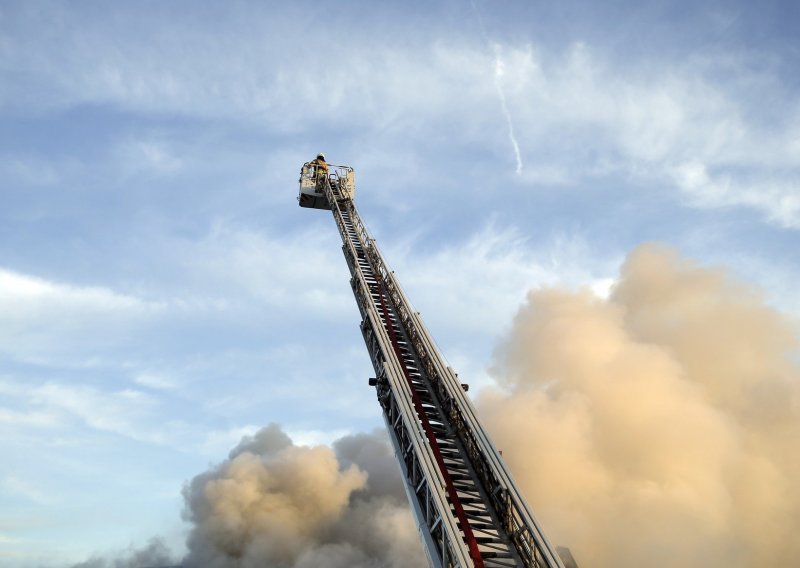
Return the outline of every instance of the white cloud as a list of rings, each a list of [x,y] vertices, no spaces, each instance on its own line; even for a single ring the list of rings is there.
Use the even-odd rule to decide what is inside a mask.
[[[81,456],[110,439],[114,447],[142,451],[143,461],[159,452],[217,459],[262,420],[281,418],[302,443],[326,442],[348,427],[376,424],[380,410],[365,382],[369,365],[356,325],[358,319],[335,229],[327,212],[287,211],[302,154],[323,149],[354,163],[364,184],[360,195],[401,221],[404,238],[422,200],[397,197],[396,188],[428,192],[433,199],[458,191],[441,216],[461,233],[470,219],[457,213],[496,187],[498,194],[556,185],[607,196],[617,188],[669,192],[672,200],[703,208],[747,207],[782,227],[798,227],[797,185],[800,138],[797,103],[783,96],[782,77],[768,77],[785,119],[774,124],[760,119],[759,102],[749,95],[759,76],[733,57],[724,73],[742,80],[719,82],[720,71],[699,60],[622,68],[591,44],[574,44],[562,52],[509,35],[489,50],[459,22],[459,37],[417,27],[394,46],[377,40],[370,29],[331,44],[326,32],[304,37],[288,14],[246,1],[243,17],[233,8],[219,21],[204,23],[199,12],[175,19],[176,4],[159,4],[151,12],[109,3],[92,14],[53,3],[26,7],[27,21],[15,20],[16,7],[1,8],[0,68],[0,111],[13,120],[20,114],[67,137],[78,121],[82,132],[98,133],[63,151],[77,160],[47,156],[58,141],[40,142],[0,159],[4,187],[29,186],[8,216],[45,215],[59,222],[37,225],[38,244],[48,246],[66,230],[85,235],[92,260],[111,263],[112,270],[91,283],[62,263],[22,274],[11,264],[0,270],[0,353],[12,378],[0,385],[0,426],[5,440]],[[531,240],[541,229],[488,226],[461,241],[396,244],[399,223],[380,241],[388,260],[465,382],[476,388],[489,380],[484,368],[496,337],[506,328],[529,288],[541,285],[589,286],[596,295],[607,296],[619,262],[599,232]],[[97,191],[98,202],[82,203],[84,184],[113,182],[120,173],[133,189],[120,197],[138,226],[99,245],[83,229],[105,218],[106,186]],[[135,242],[139,252],[120,261],[116,239]],[[775,266],[766,261],[750,272],[777,280]],[[24,266],[43,266],[49,259],[32,248]],[[347,349],[323,345],[330,331]],[[191,211],[163,211],[188,199]],[[506,215],[517,204],[507,199],[496,207]],[[543,213],[516,210],[537,223]],[[177,469],[158,472],[172,481]],[[442,235],[445,227],[418,236]],[[339,330],[352,331],[352,345]],[[309,341],[320,348],[309,357]]]
[[[150,312],[159,310],[163,305],[146,301],[130,296],[117,293],[102,287],[81,287],[58,283],[0,268],[0,305],[4,311],[8,311],[22,303],[31,302],[22,309],[26,309],[37,305],[47,308],[61,306],[83,311],[113,311]]]
[[[338,252],[335,229],[332,224],[324,229],[316,228],[280,237],[237,227],[220,220],[202,241],[183,244],[182,264],[202,286],[223,295],[226,303],[232,310],[243,307],[249,311],[255,304],[328,318],[338,317],[345,313],[350,313],[352,300],[346,283],[347,275],[346,267]],[[336,281],[343,282],[341,286],[332,289],[329,284]]]
[[[21,539],[20,539],[13,537],[8,536],[1,533],[0,534],[0,544],[13,544],[21,542]]]
[[[231,448],[236,446],[244,437],[251,436],[257,432],[261,427],[256,425],[244,425],[221,430],[212,430],[205,433],[203,439],[199,445],[199,451],[204,455],[217,459],[221,456],[224,456]]]
[[[20,496],[35,503],[42,505],[48,505],[53,503],[53,498],[49,496],[42,490],[34,485],[29,481],[21,479],[15,476],[6,476],[2,481],[2,487],[5,493],[14,496]]]
[[[0,409],[0,424],[9,435],[29,434],[37,438],[41,435],[33,432],[32,428],[54,432],[59,436],[67,436],[65,444],[69,445],[69,436],[76,434],[85,435],[87,431],[97,433],[112,433],[139,442],[156,445],[182,445],[188,441],[196,441],[202,434],[193,432],[189,426],[173,418],[166,410],[166,401],[156,396],[132,388],[113,388],[103,389],[94,385],[51,381],[43,382],[29,379],[25,381],[6,379],[0,382],[0,391],[4,396],[4,408]]]
[[[150,441],[158,441],[162,436],[155,432],[145,432],[143,426],[144,419],[151,417],[158,404],[157,399],[140,391],[127,389],[110,392],[104,392],[92,387],[83,385],[69,385],[49,382],[31,389],[27,393],[28,402],[34,406],[42,407],[79,420],[94,429],[111,432],[135,439],[144,439]]]
[[[677,183],[673,174],[685,164],[697,162],[714,172],[713,183],[694,187],[690,204],[706,207],[742,206],[756,209],[781,226],[796,227],[800,221],[796,195],[800,176],[797,159],[800,142],[800,107],[782,78],[753,66],[745,56],[708,60],[698,56],[683,62],[656,61],[649,67],[620,67],[586,43],[575,43],[562,53],[524,42],[495,42],[492,54],[486,51],[483,38],[442,40],[421,28],[411,48],[400,50],[359,37],[331,44],[326,33],[304,37],[301,42],[267,11],[249,10],[248,19],[262,22],[269,31],[230,35],[225,43],[210,45],[206,36],[170,22],[169,27],[137,14],[131,21],[105,16],[104,25],[80,25],[80,16],[52,7],[37,30],[65,21],[57,48],[49,37],[11,35],[7,40],[7,64],[51,86],[53,98],[44,104],[69,107],[88,102],[114,105],[125,109],[257,122],[276,131],[300,133],[326,128],[358,130],[366,137],[390,133],[421,141],[444,132],[449,138],[480,143],[507,165],[510,141],[517,169],[528,183],[586,183],[611,173],[646,187]],[[130,140],[123,150],[135,167],[169,175],[181,168],[182,160],[162,137]],[[760,101],[751,93],[767,90],[785,107],[784,120],[776,125],[760,118]],[[308,63],[322,50],[331,64],[311,67]],[[781,180],[771,179],[775,169],[783,169]],[[719,75],[738,77],[736,81],[721,81]],[[686,187],[673,187],[681,200]],[[30,97],[25,104],[35,105],[44,102]],[[723,192],[717,186],[732,178]],[[228,26],[243,16],[236,12]]]
[[[145,387],[156,390],[171,391],[175,390],[178,386],[174,380],[163,375],[155,373],[146,372],[146,373],[139,374],[134,377],[134,382]]]
[[[488,224],[464,243],[435,250],[431,255],[421,255],[392,246],[385,253],[388,263],[397,270],[398,277],[417,306],[431,306],[435,311],[422,314],[446,325],[447,333],[479,333],[485,338],[495,337],[509,322],[529,289],[539,286],[559,284],[568,286],[607,285],[608,274],[612,274],[620,259],[599,260],[592,257],[588,246],[579,235],[565,236],[556,235],[544,243],[533,244],[515,228],[500,229],[493,224]]]
[[[315,429],[310,430],[292,429],[287,429],[286,432],[293,441],[295,445],[304,446],[331,445],[336,440],[353,433],[350,429],[321,430]]]
[[[776,180],[771,176],[756,183],[744,183],[729,174],[713,175],[709,173],[706,165],[698,161],[690,161],[676,165],[673,169],[673,179],[692,204],[701,207],[720,207],[738,205],[749,206],[762,211],[775,223],[788,228],[800,228],[800,180]]]
[[[161,136],[154,135],[137,138],[131,138],[122,143],[117,150],[117,160],[121,166],[121,170],[131,175],[149,174],[154,175],[169,175],[177,173],[183,166],[183,160],[177,156],[170,143]]]
[[[515,111],[521,135],[532,156],[528,161],[537,164],[542,151],[550,163],[544,166],[550,179],[577,181],[617,173],[643,186],[675,185],[690,205],[706,207],[746,206],[763,212],[769,220],[785,227],[800,227],[800,207],[798,203],[800,172],[796,149],[800,138],[799,105],[787,98],[786,121],[769,127],[757,120],[758,110],[748,93],[720,83],[712,78],[714,67],[700,60],[661,69],[626,71],[614,67],[586,45],[576,44],[560,60],[525,47],[506,50],[506,67],[514,76],[517,89],[508,93],[509,104]],[[731,61],[728,72],[746,77],[751,84],[765,81],[739,62]]]
[[[0,424],[4,424],[16,426],[26,426],[48,428],[53,428],[60,424],[57,416],[51,413],[43,411],[22,411],[6,408],[0,408]]]
[[[592,292],[599,298],[604,299],[608,299],[612,291],[612,289],[615,283],[615,279],[611,278],[601,278],[593,281],[589,286]]]
[[[558,286],[574,289],[588,288],[595,295],[607,297],[615,281],[610,275],[616,274],[623,257],[599,258],[580,233],[552,235],[544,242],[533,242],[515,227],[500,228],[491,221],[465,241],[425,253],[415,249],[413,241],[397,246],[391,246],[382,251],[390,268],[395,270],[402,286],[434,336],[448,361],[464,382],[469,384],[471,393],[477,392],[478,388],[493,383],[486,371],[497,338],[504,333],[530,290],[541,287]]]
[[[0,159],[0,171],[4,180],[14,182],[35,186],[52,186],[58,183],[60,179],[59,174],[50,162],[25,156],[11,155],[6,155]]]
[[[72,351],[81,352],[84,361],[92,357],[88,351],[96,353],[111,341],[117,340],[134,327],[157,317],[165,310],[165,303],[151,301],[116,292],[104,287],[84,287],[50,281],[0,268],[0,350],[18,360],[45,360],[54,355],[69,356]]]

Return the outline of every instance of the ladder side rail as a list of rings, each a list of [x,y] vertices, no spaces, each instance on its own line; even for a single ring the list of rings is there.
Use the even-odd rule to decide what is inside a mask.
[[[557,552],[555,546],[550,542],[495,447],[488,434],[479,422],[473,405],[460,388],[460,384],[452,369],[447,367],[445,376],[449,376],[449,382],[458,384],[459,388],[455,391],[451,384],[450,392],[461,394],[464,399],[452,408],[467,427],[463,431],[468,440],[464,443],[470,447],[470,453],[483,460],[490,470],[497,490],[497,499],[503,501],[502,510],[506,512],[505,520],[509,524],[507,529],[517,543],[521,554],[535,566],[545,566],[549,568],[563,568],[563,562]]]
[[[474,468],[481,478],[488,492],[493,498],[495,507],[508,533],[518,545],[518,550],[528,566],[542,566],[562,568],[563,564],[555,549],[546,537],[501,459],[494,445],[478,420],[472,404],[452,371],[445,363],[420,317],[413,309],[408,299],[393,274],[386,266],[377,247],[370,247],[368,251],[380,268],[381,275],[385,278],[395,305],[400,306],[398,313],[419,358],[437,388],[441,397],[442,405],[449,414],[467,449]]]
[[[348,259],[348,263],[352,271],[357,265],[357,255],[352,243],[349,238],[348,232],[336,197],[330,184],[330,180],[326,178],[325,182],[323,185],[323,191],[326,198],[331,206],[331,210],[344,247],[349,250],[353,260],[353,264],[350,264],[350,259]]]
[[[484,482],[488,493],[492,496],[500,518],[506,524],[505,528],[518,545],[518,550],[523,558],[532,566],[562,567],[563,563],[539,525],[490,438],[478,419],[473,405],[461,387],[460,382],[452,370],[447,366],[420,317],[413,309],[407,309],[410,317],[406,323],[414,332],[416,348],[426,354],[426,358],[436,370],[432,374],[442,379],[436,383],[444,406],[449,409],[453,425],[457,427],[475,468]],[[392,289],[398,294],[398,301],[411,305],[399,284],[392,273],[390,277]]]
[[[400,410],[398,397],[393,394],[388,379],[389,370],[385,366],[381,347],[374,333],[373,326],[367,321],[363,321],[361,327],[374,368],[381,371],[376,371],[378,400],[382,407],[384,419],[404,481],[403,485],[415,516],[418,521],[418,527],[424,542],[431,568],[449,568],[455,566],[450,559],[455,557],[452,550],[452,543],[445,533],[441,516],[435,502],[433,493],[435,489],[428,482],[428,478],[422,470],[423,466],[418,459],[419,452],[415,451],[415,441],[410,434],[411,429],[407,425],[407,416]]]
[[[447,552],[448,540],[441,522],[442,517],[436,502],[436,485],[430,483],[425,462],[421,460],[418,445],[420,441],[418,436],[408,434],[413,431],[407,423],[407,410],[401,408],[402,398],[392,394],[391,380],[386,391],[388,396],[384,401],[384,419],[387,424],[401,468],[406,477],[404,485],[419,526],[424,537],[433,557],[443,566],[448,566],[447,558],[453,556]]]
[[[377,246],[361,220],[353,203],[348,200],[347,204],[351,221],[377,278],[385,283],[398,318],[406,330],[420,361],[439,391],[445,411],[450,417],[468,451],[469,457],[493,499],[493,504],[498,512],[507,532],[515,542],[519,553],[528,566],[555,568],[563,568],[563,564],[544,534],[499,456],[497,450],[478,420],[472,405],[451,369],[447,366],[423,323],[386,264]],[[349,240],[333,190],[326,178],[325,193],[332,206],[340,233],[349,253],[348,264],[353,268],[357,267],[356,254]],[[363,293],[356,296],[360,304],[367,296]],[[375,309],[370,297],[369,305]]]
[[[451,424],[458,433],[467,451],[469,460],[485,487],[505,531],[515,544],[516,549],[525,565],[535,567],[541,566],[560,568],[560,558],[552,554],[552,548],[535,525],[519,520],[522,516],[515,510],[519,508],[514,498],[519,492],[509,492],[506,487],[514,481],[499,482],[497,472],[505,473],[505,468],[499,460],[494,466],[489,463],[486,456],[498,454],[491,442],[483,448],[476,443],[475,436],[471,434],[457,402],[452,395],[453,390],[445,387],[449,368],[443,363],[443,359],[430,338],[419,316],[413,309],[393,273],[388,268],[373,240],[371,240],[366,252],[379,272],[378,277],[385,281],[396,312],[411,342],[415,355],[436,389],[441,405]],[[471,406],[457,379],[453,376],[456,386],[455,391]],[[474,428],[481,433],[485,433],[475,417]],[[425,342],[418,330],[424,331]]]
[[[419,472],[422,478],[414,489],[417,499],[423,502],[428,510],[432,507],[436,514],[417,519],[425,522],[426,530],[435,535],[438,525],[442,550],[438,552],[444,558],[450,558],[451,563],[446,565],[471,567],[469,552],[462,538],[455,518],[451,513],[445,490],[445,482],[431,449],[412,402],[412,394],[396,355],[391,347],[391,341],[381,321],[362,273],[358,270],[355,276],[356,287],[354,291],[358,302],[362,305],[366,314],[362,331],[369,330],[376,341],[370,350],[374,368],[379,377],[387,380],[389,387],[389,393],[400,413],[402,426],[413,444],[413,456]],[[413,463],[410,470],[415,471]]]
[[[418,480],[424,480],[424,475],[421,471],[414,451],[406,441],[405,432],[402,427],[397,424],[402,416],[396,406],[396,398],[391,396],[379,397],[383,410],[383,417],[403,479],[403,486],[414,515],[417,520],[418,527],[431,568],[448,568],[452,565],[447,560],[451,558],[438,514],[431,514],[436,510],[427,484]],[[423,522],[427,530],[422,529]],[[387,385],[386,391],[390,390]]]
[[[390,392],[394,394],[394,401],[400,413],[405,431],[413,442],[413,452],[416,458],[417,470],[424,480],[422,491],[424,504],[427,510],[432,506],[437,514],[423,519],[430,534],[442,534],[441,541],[442,550],[436,552],[446,561],[445,566],[462,567],[471,567],[470,557],[444,492],[444,480],[423,432],[411,401],[411,393],[383,325],[377,324],[380,320],[366,281],[357,261],[358,255],[350,239],[338,201],[330,184],[330,180],[326,178],[323,188],[332,210],[343,243],[343,247],[353,279],[354,294],[359,308],[377,340],[380,356],[383,360],[384,375],[390,383]],[[366,234],[366,230],[352,203],[347,201],[351,223],[360,229],[356,232],[361,239]],[[377,356],[372,361],[377,373],[381,375]],[[413,419],[416,429],[409,422],[409,417]],[[419,497],[415,486],[415,494]]]
[[[438,405],[435,397],[429,399],[431,393],[425,389],[422,396],[418,389],[420,377],[419,368],[413,363],[415,355],[405,337],[401,336],[403,328],[390,297],[385,294],[385,282],[375,284],[373,298],[379,301],[384,322],[389,322],[385,327],[391,342],[391,346],[396,354],[411,394],[413,405],[429,444],[444,482],[449,505],[453,510],[473,562],[476,568],[484,568],[484,563],[478,540],[472,528],[458,488],[453,480],[440,444],[441,430],[437,433],[435,423],[439,428],[446,427],[447,420]]]
[[[493,468],[487,461],[486,456],[496,452],[493,445],[483,449],[476,444],[474,436],[465,436],[465,422],[450,389],[444,387],[447,367],[443,363],[443,359],[431,341],[428,348],[417,330],[422,330],[429,340],[427,331],[391,272],[383,259],[374,239],[370,239],[366,252],[380,279],[386,283],[392,304],[396,307],[396,312],[411,342],[415,355],[436,389],[442,408],[464,444],[471,464],[485,487],[505,531],[514,542],[517,550],[526,566],[543,566],[561,568],[558,560],[554,560],[552,554],[548,554],[547,547],[541,551],[536,536],[537,531],[532,535],[525,523],[516,521],[520,515],[515,514],[516,504],[511,502],[505,484],[498,483],[496,468],[504,473],[504,467],[500,462]],[[457,381],[457,393],[470,404]],[[480,432],[484,432],[476,418],[475,427]],[[550,561],[543,565],[540,561],[542,557]]]
[[[407,486],[412,485],[419,507],[418,513],[425,512],[418,520],[425,523],[425,527],[440,548],[437,552],[445,566],[468,568],[472,566],[468,549],[462,538],[455,518],[451,513],[445,490],[445,483],[431,450],[412,403],[410,388],[396,357],[386,357],[390,340],[373,306],[369,306],[366,326],[373,334],[378,348],[373,351],[373,364],[379,377],[387,380],[389,400],[399,413],[392,421],[391,431],[399,438],[406,437],[410,443],[410,451],[404,460],[407,467],[414,475],[406,477]],[[384,419],[390,423],[389,414],[384,406]],[[408,493],[413,489],[407,487]]]

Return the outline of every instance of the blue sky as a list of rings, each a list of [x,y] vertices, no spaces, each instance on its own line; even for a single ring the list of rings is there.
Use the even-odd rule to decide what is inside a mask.
[[[606,292],[626,254],[640,242],[662,241],[704,264],[724,266],[760,288],[768,302],[795,318],[800,317],[800,96],[800,46],[794,26],[800,9],[794,2],[597,2],[495,1],[288,3],[241,1],[228,2],[0,2],[0,453],[0,566],[58,566],[164,534],[177,551],[182,543],[181,488],[185,481],[226,456],[242,435],[277,421],[300,443],[329,442],[345,433],[368,431],[382,422],[367,379],[371,374],[334,226],[329,214],[296,207],[297,169],[322,149],[331,162],[355,166],[360,211],[446,355],[468,383],[487,384],[493,350],[529,289],[550,284]]]

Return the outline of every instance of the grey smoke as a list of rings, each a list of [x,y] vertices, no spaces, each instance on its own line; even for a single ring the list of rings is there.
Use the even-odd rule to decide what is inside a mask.
[[[298,446],[274,423],[239,443],[224,462],[197,476],[184,488],[185,518],[192,526],[187,542],[189,552],[182,564],[187,568],[261,568],[265,566],[285,568],[336,568],[355,567],[416,568],[425,564],[421,544],[404,495],[398,469],[383,433],[360,434],[339,439],[333,446]]]
[[[271,424],[253,435],[245,438],[230,452],[228,458],[195,477],[184,487],[185,519],[190,525],[187,541],[188,554],[181,560],[175,560],[162,541],[155,539],[142,549],[130,549],[109,557],[96,556],[71,568],[417,568],[427,564],[403,488],[398,466],[383,430],[342,437],[331,445],[303,446],[295,444],[279,425]]]
[[[95,556],[86,561],[74,565],[70,568],[173,568],[178,566],[177,561],[163,542],[158,538],[151,540],[145,547],[138,549],[131,548],[112,558],[106,558],[99,556]]]

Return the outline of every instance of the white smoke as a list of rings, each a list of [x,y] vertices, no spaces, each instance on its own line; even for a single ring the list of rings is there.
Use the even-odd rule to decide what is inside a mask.
[[[511,334],[497,352],[494,373],[502,387],[483,392],[478,403],[481,414],[552,540],[569,545],[579,563],[595,568],[800,566],[800,491],[796,482],[800,477],[800,371],[797,364],[798,335],[792,323],[765,303],[755,292],[732,280],[723,270],[701,268],[662,247],[647,245],[634,250],[623,267],[621,276],[608,301],[588,293],[553,289],[533,291],[516,317]]]

